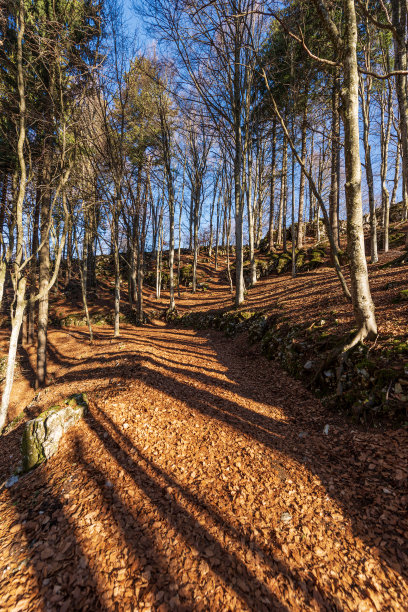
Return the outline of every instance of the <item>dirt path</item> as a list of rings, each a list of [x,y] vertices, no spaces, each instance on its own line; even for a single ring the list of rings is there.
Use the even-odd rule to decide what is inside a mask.
[[[234,342],[217,333],[172,329],[159,324],[141,329],[125,328],[121,339],[111,341],[111,329],[98,330],[95,344],[90,348],[84,331],[55,331],[49,335],[56,383],[31,406],[34,414],[73,392],[88,391],[91,409],[89,417],[66,436],[56,456],[0,495],[0,610],[324,610],[406,610],[408,598],[408,529],[407,514],[408,436],[406,431],[372,433],[354,429],[327,413],[307,391],[240,338]],[[0,440],[0,475],[5,479],[17,455],[21,427]]]

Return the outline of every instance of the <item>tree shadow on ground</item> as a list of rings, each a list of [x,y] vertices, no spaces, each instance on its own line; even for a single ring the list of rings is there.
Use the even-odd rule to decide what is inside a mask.
[[[389,467],[395,471],[396,465],[385,465],[376,445],[383,433],[355,436],[346,423],[327,438],[321,432],[330,416],[318,407],[316,400],[274,364],[268,364],[263,357],[253,353],[248,360],[248,350],[215,332],[201,334],[162,329],[163,336],[169,335],[169,348],[156,336],[146,339],[144,329],[130,330],[118,342],[132,341],[139,350],[120,351],[104,357],[101,364],[92,368],[93,360],[100,361],[100,354],[74,363],[59,349],[55,355],[65,367],[82,365],[82,369],[63,372],[64,381],[75,384],[95,378],[118,378],[129,386],[138,381],[185,404],[193,412],[200,413],[297,462],[318,477],[330,497],[336,500],[351,523],[354,534],[370,549],[376,549],[385,566],[392,568],[407,581],[406,516],[401,510],[401,500],[407,493],[405,484],[393,479]],[[313,593],[317,587],[316,603],[330,609],[341,609],[321,584],[307,583],[304,576],[293,572],[284,561],[273,557],[252,531],[238,532],[215,507],[165,472],[132,443],[107,414],[91,402],[91,412],[87,421],[99,442],[156,508],[162,521],[168,523],[180,535],[190,550],[194,549],[220,581],[233,589],[237,597],[252,609],[286,609],[284,604],[268,589],[267,584],[256,578],[240,557],[222,544],[228,537],[267,561],[272,577],[284,575],[299,593]],[[115,518],[118,529],[136,557],[146,557],[154,570],[150,587],[154,596],[175,581],[166,559],[158,550],[153,536],[125,504],[119,486],[110,492],[105,487],[106,474],[78,441],[74,460],[82,465],[96,485],[105,507]],[[61,495],[50,487],[44,472],[33,473],[35,489],[44,490],[38,501],[21,504],[21,483],[11,490],[19,509],[21,522],[28,521],[24,527],[29,545],[35,551],[29,562],[34,566],[43,600],[48,601],[53,595],[50,584],[41,583],[54,569],[56,563],[41,557],[46,545],[62,556],[67,543],[52,531],[52,538],[45,532],[38,544],[38,524],[43,525],[38,514],[41,503],[46,503],[44,511],[52,522],[54,514],[63,534],[74,527],[63,511]],[[209,357],[216,360],[229,379],[221,382],[208,368],[205,372],[191,370],[183,360],[183,336],[193,346],[192,334],[200,339],[199,347],[209,349],[198,355],[205,366]],[[90,571],[87,562],[82,569],[86,586],[74,592],[93,606],[103,607],[98,594],[98,577]],[[74,568],[84,556],[80,545],[72,534],[73,558],[59,562],[59,572],[75,573]],[[284,412],[286,420],[276,420],[251,408],[251,403],[265,403],[265,397]],[[293,406],[285,397],[288,385],[296,386],[300,400]],[[200,514],[224,533],[220,541],[199,519]],[[75,606],[71,582],[61,583],[64,595]],[[192,609],[191,595],[181,595],[184,609]],[[205,552],[210,545],[216,553],[217,562]],[[260,370],[266,378],[261,389],[258,384]],[[155,585],[160,575],[164,578],[158,590]],[[285,477],[283,468],[276,462],[275,468]],[[232,391],[236,396],[235,401],[224,393]],[[169,487],[177,491],[177,495],[168,494]],[[123,367],[124,359],[134,362]],[[186,503],[195,509],[193,513],[186,508]],[[177,351],[180,355],[180,366],[176,361]],[[237,583],[238,574],[243,582]],[[149,354],[143,353],[150,346]]]
[[[346,517],[350,519],[355,535],[371,548],[375,548],[387,565],[397,571],[406,579],[408,574],[407,551],[403,544],[406,517],[401,511],[401,499],[407,494],[405,483],[396,481],[392,474],[398,466],[383,465],[381,455],[377,451],[378,433],[364,441],[355,437],[349,425],[345,424],[343,430],[328,439],[323,434],[323,428],[330,416],[321,411],[303,413],[303,406],[285,405],[285,385],[291,384],[288,375],[275,373],[282,380],[276,386],[276,377],[270,389],[270,401],[281,405],[290,421],[277,421],[217,394],[214,386],[233,391],[238,397],[254,401],[264,401],[264,394],[251,383],[251,370],[255,376],[258,367],[268,367],[263,357],[256,357],[256,364],[246,364],[246,355],[241,355],[240,363],[236,363],[236,352],[224,350],[231,342],[220,336],[211,338],[206,334],[201,336],[208,347],[216,351],[217,360],[228,377],[228,381],[221,381],[211,374],[189,370],[188,363],[178,367],[166,357],[160,360],[151,355],[143,360],[149,368],[122,370],[120,374],[122,378],[139,378],[143,373],[143,383],[186,403],[194,410],[227,424],[267,446],[293,458],[318,477],[330,496],[340,504]],[[161,347],[166,345],[154,338],[149,341],[138,338],[138,344]],[[172,343],[171,354],[179,350],[181,363],[183,353],[182,340]],[[105,374],[112,377],[118,373],[112,363],[106,362]],[[201,389],[198,397],[194,386],[194,381],[212,387],[211,391]],[[291,383],[297,385],[300,393],[310,401],[315,401],[298,383]],[[82,379],[82,373],[71,373],[74,380]],[[179,376],[184,376],[193,383],[181,382]],[[159,365],[161,369],[160,376],[154,371]],[[305,431],[306,437],[298,438]],[[91,375],[89,369],[84,375]],[[176,349],[179,341],[181,348]]]
[[[25,595],[35,594],[35,598],[25,609],[57,610],[68,612],[72,610],[106,610],[97,577],[89,566],[89,560],[77,539],[71,522],[65,513],[63,492],[55,490],[48,481],[46,467],[42,466],[26,476],[15,486],[10,489],[10,496],[22,528],[18,533],[19,545],[19,554],[24,551],[23,567],[30,575],[29,587],[26,578]]]

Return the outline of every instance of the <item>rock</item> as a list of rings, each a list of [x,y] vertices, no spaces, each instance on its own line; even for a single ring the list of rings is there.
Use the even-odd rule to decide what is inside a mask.
[[[298,437],[302,439],[307,437],[308,433],[306,432],[300,432],[298,435]]]
[[[307,361],[304,365],[304,369],[308,371],[310,371],[311,370],[313,366],[313,362],[311,360]]]
[[[324,372],[324,376],[328,378],[332,378],[334,376],[334,372],[330,370],[328,370]]]
[[[37,466],[57,452],[58,445],[61,438],[78,420],[84,416],[88,408],[88,403],[86,394],[80,393],[72,396],[65,401],[63,406],[55,406],[50,408],[42,413],[36,418],[27,422],[23,434],[21,447],[23,458],[23,471],[26,472]]]
[[[12,486],[18,482],[19,478],[17,475],[13,475],[6,481],[5,485],[4,485],[7,489],[12,487]]]
[[[329,434],[330,426],[327,424],[326,424],[323,431],[324,435],[328,435]]]
[[[292,517],[290,513],[288,512],[283,512],[281,515],[281,521],[284,522],[290,522],[292,519]]]
[[[125,430],[129,428],[129,424],[128,423],[124,423],[123,425],[123,429],[125,429]]]

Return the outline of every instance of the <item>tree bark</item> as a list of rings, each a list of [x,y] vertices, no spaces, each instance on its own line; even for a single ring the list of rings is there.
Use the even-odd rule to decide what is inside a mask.
[[[304,232],[303,215],[304,217],[304,203],[305,181],[305,174],[301,171],[300,179],[299,192],[298,224],[297,231],[297,246],[300,250],[303,246]],[[301,148],[301,158],[303,163],[305,164],[306,160],[307,125],[307,102],[305,102],[303,114],[302,129],[302,133],[301,137],[302,141]]]
[[[24,0],[20,0],[17,16],[17,82],[19,101],[19,116],[17,152],[20,174],[15,210],[17,232],[15,260],[13,266],[13,272],[16,303],[15,312],[11,306],[12,329],[10,338],[6,373],[0,411],[0,432],[2,431],[6,421],[13,381],[18,342],[26,303],[25,299],[26,279],[21,273],[21,266],[23,255],[23,242],[24,238],[23,219],[23,205],[26,188],[26,166],[24,156],[24,146],[26,135],[26,108],[23,57],[23,41],[25,26],[25,19]]]
[[[359,82],[357,58],[357,24],[354,0],[346,0],[344,4],[345,32],[343,69],[344,69],[344,80],[341,94],[343,105],[343,120],[345,136],[346,199],[347,215],[347,235],[350,264],[352,301],[358,328],[357,334],[347,349],[366,338],[373,339],[377,336],[377,328],[374,311],[374,306],[371,296],[365,255],[362,210],[360,149],[358,86]]]
[[[31,251],[32,259],[30,263],[30,299],[28,307],[27,344],[34,344],[35,338],[34,327],[35,329],[35,305],[32,299],[36,293],[37,260],[37,254],[39,243],[39,219],[41,203],[41,190],[37,187],[36,198],[36,204],[34,214],[32,241],[32,247]]]
[[[339,239],[339,223],[340,169],[340,120],[339,107],[340,103],[338,70],[337,69],[333,80],[332,95],[332,112],[331,135],[331,178],[330,185],[329,208],[330,224],[332,229],[334,240],[338,249],[340,248]]]
[[[282,215],[282,239],[283,249],[286,253],[287,247],[287,234],[286,230],[287,218],[287,203],[288,195],[287,166],[287,139],[284,135],[283,150],[282,172],[283,190]]]
[[[46,353],[47,347],[48,316],[49,304],[49,294],[48,289],[50,274],[50,257],[49,234],[50,211],[51,201],[50,185],[51,179],[51,158],[50,151],[47,151],[45,155],[43,173],[44,191],[41,196],[40,217],[40,237],[41,247],[39,251],[39,292],[44,295],[39,301],[38,310],[37,352],[36,390],[47,383],[47,357]]]
[[[407,48],[406,44],[407,26],[407,7],[404,0],[391,0],[392,12],[392,22],[395,29],[394,42],[394,60],[395,70],[402,71],[407,71]],[[401,136],[402,162],[403,185],[408,186],[408,106],[407,83],[407,78],[406,74],[397,74],[395,80],[399,111],[399,120]],[[408,209],[408,203],[407,188],[403,189],[403,204],[405,215]]]

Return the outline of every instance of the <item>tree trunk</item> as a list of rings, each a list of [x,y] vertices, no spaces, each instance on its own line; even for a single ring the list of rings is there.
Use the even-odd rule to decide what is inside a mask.
[[[298,217],[297,240],[297,245],[300,250],[303,246],[304,232],[303,222],[304,210],[304,201],[305,181],[305,177],[304,172],[301,171],[300,179],[299,192],[299,204]],[[306,161],[307,123],[307,102],[305,102],[302,125],[302,133],[301,137],[302,141],[301,148],[301,158],[303,163],[307,162]],[[293,242],[293,236],[292,239]]]
[[[25,121],[26,109],[23,57],[23,43],[25,23],[24,0],[20,0],[17,17],[17,82],[19,98],[19,118],[18,131],[17,154],[19,163],[20,177],[15,207],[15,219],[17,230],[16,251],[13,270],[16,304],[15,312],[11,311],[12,329],[10,339],[4,389],[2,396],[0,414],[0,433],[6,421],[13,381],[18,342],[25,306],[25,299],[26,279],[21,274],[21,266],[23,254],[24,231],[23,226],[23,205],[26,188],[26,168],[24,156],[24,146],[26,135],[26,125]]]
[[[249,246],[250,270],[250,285],[254,286],[257,280],[256,275],[256,266],[254,246],[254,234],[255,230],[254,215],[254,203],[252,189],[252,147],[249,142],[247,153],[247,167],[246,190],[245,188],[247,202],[248,220]]]
[[[391,0],[392,12],[392,20],[396,33],[394,37],[394,58],[395,70],[402,71],[407,71],[407,52],[406,41],[407,19],[407,8],[404,0]],[[402,165],[403,185],[408,186],[408,107],[407,84],[407,78],[406,74],[398,74],[395,78],[397,97],[398,101],[402,151]],[[407,188],[403,189],[403,204],[405,215],[408,209],[408,205]]]
[[[120,333],[120,268],[119,245],[119,224],[118,220],[119,214],[119,206],[120,196],[118,195],[114,205],[113,218],[113,235],[114,263],[115,278],[114,299],[114,337],[119,337]]]
[[[32,259],[30,263],[30,300],[28,306],[27,344],[34,344],[35,340],[35,304],[32,299],[36,293],[37,258],[39,254],[37,254],[39,243],[39,220],[41,196],[41,190],[37,187],[36,198],[36,203],[33,223],[32,246],[31,252],[32,254]]]
[[[344,60],[343,64],[344,72],[344,79],[342,93],[343,109],[343,120],[345,136],[346,199],[347,215],[347,235],[350,264],[352,301],[356,320],[358,325],[358,331],[354,339],[347,348],[366,338],[373,339],[377,336],[377,328],[374,311],[374,306],[371,296],[365,255],[362,210],[361,179],[361,167],[359,137],[359,118],[357,44],[357,25],[354,0],[346,0],[344,5],[345,31]]]
[[[339,187],[340,183],[340,121],[339,106],[340,102],[339,97],[339,79],[338,72],[336,69],[332,91],[332,112],[331,135],[331,178],[330,185],[329,208],[330,223],[332,230],[335,243],[337,248],[340,249],[339,240],[339,201],[340,191]]]
[[[368,190],[370,218],[370,241],[371,263],[376,263],[378,260],[377,237],[377,220],[375,212],[374,180],[373,175],[371,155],[371,148],[369,140],[370,124],[370,109],[371,77],[368,76],[365,83],[363,76],[361,79],[361,97],[362,105],[363,127],[363,138],[365,161],[366,178]],[[367,62],[367,69],[369,66],[369,62]]]
[[[292,277],[295,278],[296,274],[296,250],[295,227],[295,156],[292,151],[291,183],[291,212],[292,220],[291,224],[292,262]],[[297,234],[297,239],[302,241],[303,231],[299,232]],[[300,210],[298,219],[301,219]],[[296,138],[293,132],[293,140]],[[301,174],[303,175],[303,171]],[[303,141],[302,146],[303,148]],[[303,134],[302,137],[303,140]]]
[[[84,232],[83,244],[82,253],[82,261],[81,259],[77,241],[75,236],[75,243],[80,275],[83,306],[89,332],[90,342],[92,345],[93,339],[93,333],[91,319],[89,313],[87,298],[87,277],[88,269],[87,265],[88,261],[88,242],[89,240],[87,227],[85,227]],[[86,216],[85,210],[84,212],[84,218]],[[86,217],[84,222],[86,223]]]
[[[287,234],[286,230],[287,216],[287,206],[288,192],[287,169],[287,139],[285,135],[283,146],[283,156],[282,169],[283,177],[282,175],[283,185],[283,194],[282,217],[282,223],[283,245],[283,249],[286,253],[287,249]]]
[[[2,193],[1,197],[0,212],[0,246],[1,248],[0,253],[1,257],[5,255],[6,248],[4,244],[3,235],[3,229],[5,216],[6,212],[7,199],[9,176],[7,170],[3,174]],[[1,307],[1,300],[0,305]]]
[[[226,233],[226,245],[227,267],[227,275],[229,283],[231,295],[233,292],[233,286],[232,279],[230,271],[230,242],[231,220],[231,203],[228,197],[227,202],[228,209],[225,210],[225,217],[224,217]]]
[[[214,235],[213,226],[213,218],[215,205],[215,201],[217,196],[218,180],[218,176],[215,184],[212,202],[210,210],[210,223],[209,244],[209,251],[208,253],[210,259],[212,255],[212,248]]]
[[[156,300],[160,299],[161,291],[161,282],[162,260],[163,238],[163,205],[160,211],[159,219],[158,236],[158,246],[156,254]]]
[[[169,310],[172,312],[175,308],[174,276],[174,227],[175,208],[174,195],[174,189],[172,181],[172,177],[170,177],[171,183],[171,187],[169,191],[169,259],[169,285],[170,297]]]
[[[198,241],[199,202],[197,201],[199,197],[199,191],[196,183],[193,190],[194,197],[193,212],[193,264],[192,287],[192,292],[195,293],[197,286],[197,271],[198,249],[199,248]]]
[[[37,355],[36,389],[37,389],[47,384],[47,342],[49,299],[49,293],[48,288],[50,276],[50,255],[49,232],[51,197],[50,189],[51,175],[51,152],[47,151],[45,155],[43,172],[44,190],[41,197],[40,216],[40,235],[41,247],[39,251],[39,291],[42,295],[38,305]]]
[[[137,300],[138,308],[138,319],[140,324],[144,324],[144,311],[143,294],[144,272],[144,257],[145,253],[146,231],[147,207],[147,196],[151,197],[150,184],[149,167],[147,173],[147,182],[145,196],[142,205],[142,213],[140,237],[139,241],[140,245],[138,251],[139,255],[138,260],[137,286],[138,302]]]
[[[16,296],[17,300],[15,311],[12,314],[12,329],[9,343],[9,347],[5,381],[5,385],[3,390],[0,417],[0,432],[1,432],[5,424],[13,383],[19,337],[26,303],[25,298],[26,280],[23,276],[17,286]]]
[[[67,287],[70,282],[72,274],[72,222],[70,219],[69,223],[67,235],[66,256],[66,270],[65,287]]]
[[[218,196],[217,203],[217,210],[216,215],[217,213],[216,224],[216,237],[215,252],[214,263],[215,269],[216,271],[218,267],[219,247],[219,234],[220,216],[221,212],[220,211],[220,207],[222,192],[222,188],[221,188]]]
[[[387,121],[385,124],[384,109],[384,102],[382,94],[381,96],[380,107],[381,121],[380,129],[381,153],[381,167],[380,171],[381,177],[382,208],[383,228],[383,248],[384,252],[388,252],[389,248],[389,194],[387,182],[388,166],[388,152],[391,128],[392,110],[392,92],[389,86],[388,97],[388,112]],[[398,177],[399,155],[399,144],[397,147],[396,172]]]
[[[235,216],[236,256],[236,273],[235,304],[238,308],[244,301],[244,294],[245,288],[243,270],[243,211],[244,205],[241,180],[242,172],[242,134],[241,127],[243,102],[241,84],[241,36],[240,17],[235,17],[234,48],[233,100],[234,122],[234,182]]]

